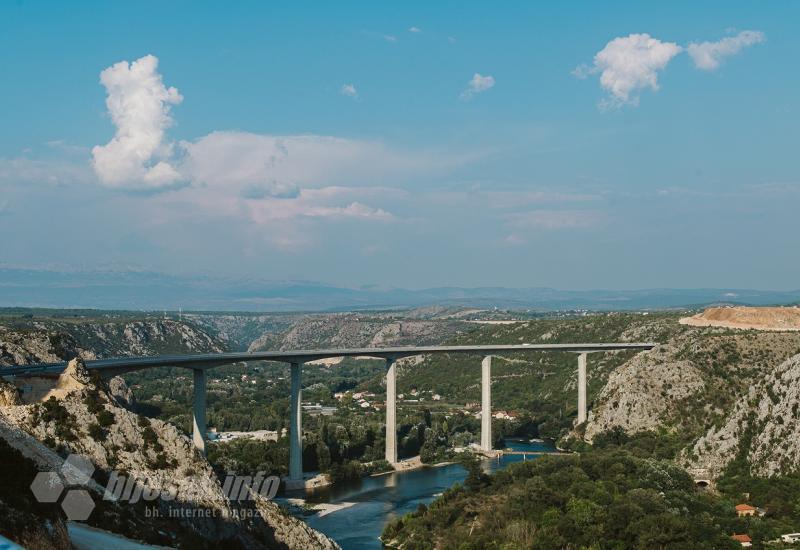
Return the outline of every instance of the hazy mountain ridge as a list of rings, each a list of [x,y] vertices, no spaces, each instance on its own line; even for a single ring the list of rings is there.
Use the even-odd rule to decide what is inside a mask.
[[[671,308],[719,303],[765,305],[800,301],[800,290],[784,291],[765,291],[742,289],[669,289],[568,291],[549,288],[519,288],[485,287],[474,288],[442,287],[415,290],[369,286],[351,288],[306,281],[277,281],[198,276],[179,276],[148,272],[120,271],[73,272],[6,268],[0,268],[0,303],[8,306],[150,310],[241,311],[310,311],[406,308],[433,305],[545,310],[589,309],[596,310],[626,310]]]

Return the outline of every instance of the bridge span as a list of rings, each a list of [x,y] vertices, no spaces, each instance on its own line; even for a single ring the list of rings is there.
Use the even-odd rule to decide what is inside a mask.
[[[206,398],[207,370],[225,365],[255,361],[283,362],[289,364],[291,376],[290,436],[290,454],[289,477],[292,481],[302,481],[301,369],[303,364],[315,360],[339,357],[365,357],[383,359],[386,365],[386,425],[385,458],[391,464],[397,464],[396,417],[396,361],[401,358],[419,355],[458,353],[482,356],[481,369],[482,406],[481,411],[481,451],[492,451],[491,418],[491,356],[512,353],[539,352],[569,352],[578,354],[578,423],[584,423],[587,417],[587,353],[633,350],[639,351],[652,349],[656,343],[578,343],[574,344],[540,344],[364,348],[226,353],[120,358],[85,361],[87,369],[97,371],[105,376],[152,368],[181,367],[193,370],[193,443],[200,453],[205,453],[206,441]],[[0,375],[7,377],[51,376],[61,374],[67,366],[66,362],[41,364],[19,365],[0,369]]]

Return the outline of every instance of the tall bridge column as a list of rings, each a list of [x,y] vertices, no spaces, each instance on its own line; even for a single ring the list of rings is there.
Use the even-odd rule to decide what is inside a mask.
[[[195,447],[201,454],[205,455],[206,451],[206,392],[207,378],[205,369],[195,368],[193,372],[193,443]]]
[[[492,424],[491,401],[491,368],[492,356],[485,356],[482,361],[482,380],[481,384],[482,392],[481,434],[481,441],[480,445],[482,451],[492,451]]]
[[[289,476],[290,480],[297,481],[303,479],[302,466],[302,438],[301,395],[301,363],[290,363],[291,383],[291,403],[289,432],[290,444],[289,456],[290,460],[289,469]]]
[[[580,353],[578,357],[578,424],[584,423],[587,419],[587,353]]]
[[[396,437],[397,433],[396,420],[396,368],[395,359],[387,357],[386,362],[387,371],[386,378],[386,418],[385,457],[386,461],[393,465],[397,463],[397,448]]]

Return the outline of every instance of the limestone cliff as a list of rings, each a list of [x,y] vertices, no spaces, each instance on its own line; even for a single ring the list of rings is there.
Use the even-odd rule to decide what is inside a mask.
[[[584,437],[591,441],[598,433],[620,426],[627,432],[657,429],[668,422],[676,411],[676,405],[686,399],[698,396],[706,384],[700,371],[689,361],[674,360],[668,346],[660,346],[649,352],[641,353],[609,375],[608,382],[596,400],[597,405],[590,411]]]
[[[688,467],[708,470],[717,477],[726,465],[738,456],[748,459],[754,474],[765,475],[800,471],[800,356],[795,355],[800,347],[800,336],[795,332],[765,332],[734,330],[719,328],[690,328],[650,351],[641,353],[611,373],[605,386],[593,401],[583,435],[590,442],[600,433],[618,427],[631,434],[643,431],[669,430],[684,448],[680,455],[681,462]]]
[[[155,504],[165,515],[171,510],[199,510],[212,512],[210,518],[187,515],[161,522],[146,521],[136,506],[104,503],[104,510],[92,514],[101,527],[118,532],[129,530],[153,543],[171,545],[187,536],[199,537],[206,544],[233,544],[242,547],[313,548],[335,549],[338,545],[299,520],[288,516],[273,502],[231,502],[226,498],[221,484],[207,461],[196,452],[190,440],[171,424],[137,415],[128,409],[134,397],[121,379],[104,381],[86,371],[80,358],[120,355],[146,355],[165,352],[222,351],[218,341],[191,326],[168,320],[75,324],[47,322],[38,327],[0,327],[0,375],[4,364],[23,364],[29,362],[53,362],[73,357],[66,371],[57,379],[17,379],[16,386],[29,386],[23,403],[15,386],[0,379],[0,437],[36,461],[43,470],[57,470],[68,452],[87,456],[101,472],[119,471],[144,482],[145,486],[159,491],[168,488],[186,497],[174,500],[157,498]],[[92,488],[100,493],[100,485]]]
[[[766,476],[797,472],[800,468],[800,360],[800,353],[786,361],[759,383],[750,387],[721,425],[713,427],[694,444],[682,457],[686,465],[693,468],[703,468],[717,474],[732,460],[738,456],[748,459],[752,474]]]
[[[0,326],[0,365],[52,362],[79,357],[87,360],[105,357],[155,355],[167,353],[196,353],[225,351],[223,344],[214,337],[190,324],[169,319],[115,320],[92,319],[81,322],[69,322],[58,319],[35,320],[19,321],[13,326]]]

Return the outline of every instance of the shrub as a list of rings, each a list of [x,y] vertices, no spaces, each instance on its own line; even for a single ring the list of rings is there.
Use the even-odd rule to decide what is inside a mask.
[[[88,428],[88,433],[91,438],[96,441],[101,441],[103,438],[105,433],[102,427],[97,423],[91,423]]]
[[[110,411],[104,409],[97,414],[97,418],[98,424],[102,427],[108,427],[114,424],[115,420],[114,414]]]

